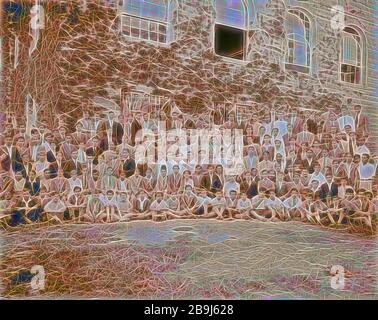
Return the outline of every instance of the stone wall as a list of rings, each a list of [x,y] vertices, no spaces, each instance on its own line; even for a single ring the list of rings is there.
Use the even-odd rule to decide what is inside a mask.
[[[257,13],[257,18],[248,34],[249,42],[246,61],[238,61],[215,55],[213,49],[213,27],[215,12],[211,0],[178,0],[178,19],[174,23],[174,41],[164,46],[126,38],[120,34],[120,26],[116,3],[109,7],[102,1],[86,1],[86,8],[80,5],[80,1],[45,2],[46,26],[42,33],[40,47],[28,58],[29,28],[28,6],[25,6],[25,15],[14,21],[5,15],[2,24],[3,47],[5,51],[3,73],[7,83],[4,99],[5,106],[21,111],[28,91],[37,100],[43,115],[72,111],[71,115],[80,114],[80,108],[92,108],[92,99],[96,96],[106,97],[120,104],[120,91],[131,91],[141,86],[149,89],[151,93],[168,97],[182,109],[191,112],[198,112],[221,102],[233,103],[239,100],[246,105],[253,104],[263,111],[270,108],[307,108],[321,110],[333,105],[361,103],[371,117],[373,136],[377,137],[378,129],[374,124],[377,119],[374,90],[378,81],[373,66],[376,61],[373,53],[374,37],[374,1],[369,0],[353,1],[339,1],[347,10],[346,22],[360,28],[366,36],[366,76],[362,85],[354,85],[338,81],[340,35],[331,28],[330,22],[333,14],[331,10],[333,2],[325,0],[314,1],[270,0],[265,1],[266,6]],[[306,74],[285,70],[286,35],[285,20],[288,8],[302,7],[310,17],[314,31],[312,37],[313,68],[311,74]],[[21,40],[20,61],[16,69],[11,68],[13,44],[15,35]]]

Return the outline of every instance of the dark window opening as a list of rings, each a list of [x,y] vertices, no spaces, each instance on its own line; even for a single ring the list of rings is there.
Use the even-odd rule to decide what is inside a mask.
[[[246,31],[241,29],[215,24],[215,53],[219,55],[227,57],[236,59],[243,60],[245,55],[245,36]]]

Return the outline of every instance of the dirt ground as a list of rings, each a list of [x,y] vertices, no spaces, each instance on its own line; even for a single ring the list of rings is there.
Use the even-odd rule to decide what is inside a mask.
[[[222,222],[218,221],[168,221],[161,223],[143,221],[124,224],[100,225],[70,225],[46,227],[34,227],[1,234],[0,296],[11,299],[23,297],[34,298],[74,298],[185,299],[378,299],[377,271],[378,267],[378,248],[377,239],[352,235],[339,231],[329,230],[296,222],[282,223],[264,223],[253,221]],[[45,273],[44,290],[31,290],[32,275],[30,271],[34,265],[42,266]],[[331,283],[333,274],[331,268],[338,265],[344,269],[345,284],[343,289],[333,289]]]

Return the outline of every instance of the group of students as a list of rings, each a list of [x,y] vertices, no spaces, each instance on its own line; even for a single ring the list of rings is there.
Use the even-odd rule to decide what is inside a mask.
[[[1,122],[0,161],[0,218],[3,224],[10,227],[31,223],[46,222],[72,222],[97,223],[150,219],[157,221],[168,219],[257,219],[261,221],[271,221],[296,219],[324,225],[342,225],[349,221],[373,227],[378,210],[376,174],[376,161],[368,146],[369,136],[368,121],[360,105],[343,105],[320,112],[282,108],[238,116],[232,111],[225,115],[215,110],[195,115],[186,114],[176,108],[159,112],[141,110],[118,115],[112,111],[83,112],[83,116],[77,120],[75,128],[71,131],[61,116],[55,129],[44,122],[30,129],[14,115],[9,115]],[[204,146],[200,147],[197,162],[186,162],[181,159],[149,163],[141,162],[136,156],[138,130],[146,129],[159,136],[159,125],[164,120],[166,129],[180,130],[202,128],[243,130],[243,154],[235,172],[225,170],[226,165],[214,150],[223,150],[213,145],[222,142],[210,138],[210,154],[204,162],[201,156]],[[185,147],[181,153],[191,149]]]

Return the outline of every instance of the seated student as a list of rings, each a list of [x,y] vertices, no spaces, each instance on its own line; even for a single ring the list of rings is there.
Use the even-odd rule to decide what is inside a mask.
[[[267,210],[264,204],[266,199],[266,194],[267,190],[264,188],[259,188],[258,193],[258,194],[251,199],[252,211],[251,209],[250,214],[252,217],[261,221],[265,221],[269,220],[265,217],[265,215],[269,215],[271,214],[270,210]]]
[[[68,212],[67,208],[65,204],[61,199],[59,193],[53,193],[52,198],[44,207],[44,211],[45,211],[49,220],[49,221],[53,221],[57,222],[62,223],[66,216],[67,217]]]
[[[121,220],[122,221],[127,221],[131,219],[131,218],[135,216],[135,213],[133,213],[133,205],[130,199],[130,193],[122,192],[118,197],[118,209],[120,214]]]
[[[181,180],[181,184],[179,189],[180,191],[184,191],[186,186],[189,185],[191,185],[193,189],[195,187],[193,179],[191,178],[191,174],[190,170],[187,169],[183,171],[182,179]]]
[[[276,220],[276,215],[278,215],[280,219],[285,220],[286,216],[286,211],[282,201],[276,196],[275,190],[269,190],[267,199],[265,199],[264,203],[263,203],[266,208],[267,209],[271,211],[271,220],[274,221]]]
[[[293,217],[299,214],[300,216],[301,214],[301,218],[304,218],[304,216],[302,216],[300,211],[299,209],[301,205],[301,199],[297,189],[295,188],[293,188],[290,193],[292,195],[284,201],[283,204],[287,210],[289,219],[290,219],[292,215]]]
[[[202,171],[202,166],[200,165],[195,165],[195,166],[194,170],[192,174],[192,178],[194,185],[195,188],[200,188],[201,186],[203,174]]]
[[[180,209],[183,214],[190,215],[194,214],[194,213],[196,206],[197,201],[197,197],[193,192],[192,186],[190,185],[186,185],[183,193],[180,197]]]
[[[262,188],[266,190],[273,189],[275,188],[275,186],[274,182],[270,179],[270,175],[268,170],[264,170],[261,172],[261,176],[262,178],[259,182],[259,188]]]
[[[320,186],[324,184],[326,182],[326,178],[325,177],[321,171],[321,167],[319,163],[315,162],[314,165],[314,170],[310,177],[310,181],[314,180],[318,180]]]
[[[149,193],[152,193],[155,188],[156,184],[156,178],[152,169],[153,168],[147,168],[146,171],[146,175],[145,175],[143,183],[144,183],[143,188],[145,190]]]
[[[323,224],[328,218],[327,212],[328,208],[327,206],[322,200],[319,193],[315,193],[314,195],[314,199],[312,203],[312,209],[313,215],[318,223],[321,225],[323,225]]]
[[[172,167],[172,171],[174,171],[168,176],[167,180],[168,188],[168,192],[172,192],[180,189],[180,188],[182,181],[182,176],[180,173],[180,166],[176,164],[175,163]]]
[[[13,190],[13,188],[14,180],[10,172],[1,172],[1,169],[0,172],[0,197],[4,196],[6,193],[14,191]]]
[[[113,190],[107,190],[105,195],[100,195],[99,199],[102,203],[103,209],[100,215],[96,218],[96,222],[102,222],[100,223],[108,222],[112,222],[119,221],[121,217],[118,208],[117,197],[114,192]]]
[[[26,204],[23,198],[22,193],[19,192],[14,195],[14,201],[12,205],[11,206],[10,214],[9,218],[7,222],[8,226],[13,227],[17,227],[15,226],[27,224],[27,219],[25,218],[26,208]]]
[[[83,214],[86,207],[86,201],[85,197],[82,193],[82,191],[81,187],[77,186],[75,186],[73,190],[73,194],[72,195],[68,197],[67,204],[69,211],[71,217],[78,218]]]
[[[93,191],[92,192],[88,197],[87,204],[85,211],[80,217],[81,222],[91,223],[95,223],[98,216],[102,213],[103,209],[103,205],[99,198],[99,194],[98,194]]]
[[[36,176],[40,178],[40,176],[41,178],[45,169],[49,170],[50,164],[47,160],[46,158],[46,154],[43,150],[38,153],[38,157],[37,161],[33,162],[32,166],[32,170],[36,172]]]
[[[326,180],[320,187],[320,195],[323,201],[329,205],[329,202],[327,203],[326,199],[331,199],[338,196],[338,186],[333,180],[333,176],[331,173],[327,173],[326,176]]]
[[[25,184],[25,187],[29,192],[31,196],[38,196],[40,192],[40,186],[41,188],[40,182],[40,178],[38,177],[36,177],[36,173],[33,169],[31,172],[30,170],[29,176]]]
[[[255,196],[258,192],[257,193],[258,188],[257,171],[254,167],[253,169],[254,173],[254,177],[252,177],[252,172],[250,171],[246,171],[243,176],[240,180],[240,190],[242,193],[246,193],[249,199]]]
[[[158,191],[163,192],[167,190],[168,190],[168,180],[167,169],[166,165],[162,165],[160,168],[160,172],[158,174],[157,181],[155,185],[155,190]]]
[[[236,209],[237,209],[237,214],[235,214],[235,218],[238,219],[251,219],[250,214],[249,214],[252,208],[252,204],[250,198],[249,200],[246,193],[241,193],[240,196],[239,200],[238,198]]]
[[[92,193],[92,192],[97,193],[101,191],[101,185],[100,187],[101,182],[100,175],[99,171],[93,168],[92,175],[89,175],[87,181],[86,180],[87,187],[85,188],[89,190],[88,191]]]
[[[166,215],[169,209],[168,205],[164,199],[164,193],[159,191],[157,191],[155,196],[155,200],[151,203],[150,207],[150,211],[152,216],[153,221],[159,221],[164,220],[168,217]]]
[[[231,190],[229,191],[229,195],[226,199],[226,209],[225,213],[228,215],[228,219],[233,219],[238,212],[237,209],[238,200],[237,195],[237,191],[235,190]]]
[[[66,195],[69,193],[70,189],[69,182],[68,184],[67,178],[64,177],[64,171],[61,169],[60,168],[57,172],[57,177],[54,178],[50,180],[49,191],[51,192],[55,192]]]
[[[141,220],[150,219],[152,216],[150,210],[149,212],[151,202],[149,199],[147,194],[145,190],[141,189],[136,195],[136,196],[133,201],[133,210],[134,216],[131,218],[134,220]]]
[[[378,185],[376,185],[375,188],[373,195],[373,199],[372,197],[371,202],[373,204],[373,208],[372,206],[373,211],[377,216],[378,214]]]
[[[227,205],[226,200],[224,197],[222,192],[221,191],[217,191],[215,194],[215,198],[212,199],[210,203],[212,207],[212,212],[213,212],[217,215],[217,219],[219,219],[223,220],[223,215],[226,209]]]
[[[14,174],[14,178],[12,182],[13,184],[13,191],[15,192],[19,192],[24,191],[26,186],[25,186],[27,181],[26,178],[23,177],[22,172],[15,172]]]
[[[128,185],[133,194],[136,195],[139,191],[139,190],[143,188],[144,182],[144,177],[141,176],[141,173],[139,169],[137,168],[136,168],[133,175],[132,176],[128,178],[129,185]]]
[[[232,190],[236,192],[236,194],[240,192],[240,185],[236,180],[236,176],[234,175],[230,177],[229,177],[228,181],[224,184],[224,193],[226,197],[229,197]]]
[[[130,190],[128,180],[127,182],[126,173],[125,171],[121,171],[117,180],[116,187],[118,192],[124,193]]]
[[[338,188],[338,195],[340,199],[345,199],[346,195],[346,190],[349,189],[353,189],[348,183],[348,178],[344,176],[339,178],[340,182]]]
[[[300,208],[299,208],[302,217],[306,217],[309,222],[314,223],[320,223],[320,219],[317,214],[317,212],[315,211],[313,206],[314,194],[311,190],[308,190],[305,194],[304,200],[301,204]]]
[[[112,190],[116,189],[117,185],[117,179],[113,174],[113,168],[109,166],[107,166],[107,168],[104,174],[100,180],[100,181],[99,185],[102,190]]]
[[[180,204],[179,193],[175,192],[171,192],[173,193],[166,194],[165,201],[166,201],[168,205],[170,210],[177,212],[180,210]]]
[[[1,197],[0,198],[0,221],[5,221],[9,216],[11,212],[13,204],[12,194],[11,192],[7,192]]]
[[[218,215],[215,213],[210,210],[212,209],[211,204],[210,205],[212,199],[207,195],[207,190],[205,189],[201,189],[198,194],[196,204],[195,204],[193,212],[196,218],[214,218]]]
[[[341,205],[341,199],[337,196],[332,197],[328,195],[326,200],[327,206],[328,207],[327,214],[329,221],[331,225],[336,225],[341,223],[341,222],[340,218],[344,209]],[[334,218],[338,218],[338,219],[337,223]]]
[[[41,199],[38,197],[31,197],[27,192],[23,192],[23,200],[25,212],[25,219],[27,223],[34,223],[32,222],[42,221],[44,211],[42,206]]]
[[[121,168],[125,173],[127,178],[131,177],[134,174],[136,166],[135,160],[132,158],[131,158],[129,150],[125,149],[124,148],[121,152],[122,168]]]
[[[345,197],[340,201],[340,205],[343,209],[339,217],[338,224],[345,224],[349,218],[350,221],[358,209],[358,207],[355,202],[355,194],[353,188],[347,188],[345,192]]]
[[[78,174],[76,170],[72,170],[70,173],[70,178],[67,179],[67,180],[69,187],[69,195],[73,194],[73,191],[75,187],[80,187],[81,191],[83,187],[83,184],[81,178],[78,177]]]
[[[49,169],[45,169],[42,176],[40,180],[41,196],[45,195],[45,196],[49,194],[50,190],[51,173]]]
[[[222,185],[220,180],[218,176],[214,171],[214,165],[209,164],[207,168],[207,173],[202,176],[201,181],[201,187],[207,190],[208,190],[209,197],[210,196],[211,196],[222,189]]]
[[[372,216],[374,207],[372,202],[370,202],[367,196],[368,191],[364,189],[359,189],[358,191],[357,189],[357,194],[353,202],[355,205],[355,213],[350,217],[352,221],[356,222],[362,222],[360,223],[365,224],[369,227],[372,227]]]
[[[309,189],[314,195],[316,194],[320,196],[321,198],[321,194],[319,182],[318,180],[313,180],[310,182]]]

